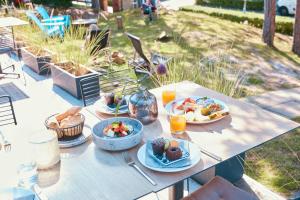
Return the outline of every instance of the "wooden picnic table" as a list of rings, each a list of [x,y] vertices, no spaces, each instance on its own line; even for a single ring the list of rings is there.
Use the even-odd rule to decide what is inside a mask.
[[[138,165],[157,183],[156,187],[152,185],[134,169],[126,164],[123,159],[121,152],[114,152],[104,151],[96,148],[91,140],[84,144],[70,149],[61,149],[61,162],[53,168],[49,170],[40,171],[39,176],[39,184],[43,191],[51,200],[62,199],[66,200],[70,199],[90,199],[127,200],[136,199],[153,192],[156,192],[173,185],[171,196],[177,199],[181,197],[182,193],[182,181],[190,177],[214,166],[221,162],[203,154],[199,163],[192,168],[182,172],[170,173],[155,172],[144,167],[138,162],[136,154],[141,144],[136,147],[129,150],[129,154],[132,155]],[[264,110],[254,105],[235,99],[231,98],[219,93],[200,86],[191,82],[184,81],[176,84],[177,98],[183,98],[189,96],[207,96],[219,99],[225,102],[229,107],[231,115],[215,123],[204,125],[188,125],[186,133],[181,137],[195,143],[205,149],[221,157],[224,161],[273,139],[298,127],[299,124]],[[15,134],[11,136],[11,141],[16,143],[10,156],[5,155],[6,160],[3,163],[3,156],[0,151],[0,162],[1,164],[0,177],[5,177],[5,181],[1,178],[0,181],[0,186],[8,183],[12,184],[16,182],[15,170],[10,166],[26,155],[26,143],[24,137],[18,137],[18,131],[39,131],[43,130],[43,124],[38,122],[42,121],[52,113],[61,110],[68,108],[69,104],[65,102],[59,102],[52,98],[44,109],[43,114],[39,109],[38,104],[33,102],[24,105],[24,111],[35,104],[35,111],[31,111],[30,115],[32,118],[26,122],[22,122],[16,130],[8,129]],[[172,137],[169,130],[169,123],[167,118],[167,114],[163,108],[161,96],[162,91],[171,86],[166,86],[151,90],[157,97],[159,109],[159,116],[157,121],[144,127],[144,133],[143,144],[149,139],[163,136],[168,137]],[[95,116],[97,112],[93,105],[82,110],[86,117],[86,124],[92,126],[101,119],[108,117],[101,115]]]

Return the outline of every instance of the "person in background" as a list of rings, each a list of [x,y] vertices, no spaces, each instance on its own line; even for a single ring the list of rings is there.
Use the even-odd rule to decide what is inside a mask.
[[[143,13],[146,15],[150,15],[149,16],[150,21],[152,21],[153,17],[152,13],[156,12],[158,3],[159,3],[159,0],[146,0],[146,2],[142,4]]]

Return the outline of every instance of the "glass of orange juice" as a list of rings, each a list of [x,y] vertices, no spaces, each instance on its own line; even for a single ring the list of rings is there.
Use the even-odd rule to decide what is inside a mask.
[[[181,134],[185,132],[186,128],[186,119],[184,115],[171,115],[170,118],[170,129],[172,134]]]
[[[170,102],[174,100],[175,100],[176,96],[176,91],[171,89],[169,90],[164,90],[162,93],[162,98],[163,104],[164,106]]]

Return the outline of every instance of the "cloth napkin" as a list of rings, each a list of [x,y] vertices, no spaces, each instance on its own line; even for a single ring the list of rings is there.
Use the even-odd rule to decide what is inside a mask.
[[[191,162],[190,157],[188,157],[180,161],[167,165],[165,165],[161,163],[154,158],[152,147],[152,140],[148,140],[146,144],[145,161],[147,166],[148,165],[149,167],[158,168],[182,168],[191,165]],[[183,155],[189,151],[185,150],[187,149],[185,146],[185,142],[180,141],[179,144],[183,152]]]

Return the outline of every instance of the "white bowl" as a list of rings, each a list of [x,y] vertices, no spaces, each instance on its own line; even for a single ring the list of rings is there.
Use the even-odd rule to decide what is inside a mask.
[[[141,122],[135,119],[130,118],[126,117],[115,117],[113,118],[107,119],[100,122],[95,125],[92,132],[93,134],[93,141],[97,147],[105,150],[114,151],[118,151],[128,149],[133,147],[137,145],[141,142],[143,135],[143,126]],[[120,121],[126,124],[128,124],[132,126],[134,130],[132,131],[134,132],[129,135],[124,137],[108,137],[103,134],[103,129],[112,123],[117,121],[118,122]]]

